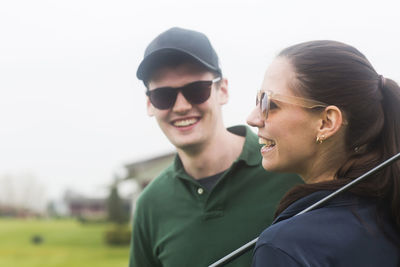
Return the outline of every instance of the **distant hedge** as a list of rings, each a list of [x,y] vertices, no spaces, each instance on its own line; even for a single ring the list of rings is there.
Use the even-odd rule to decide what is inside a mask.
[[[112,229],[107,230],[105,233],[105,241],[108,245],[117,246],[123,246],[128,245],[130,244],[131,232],[127,227],[119,226],[117,226]]]

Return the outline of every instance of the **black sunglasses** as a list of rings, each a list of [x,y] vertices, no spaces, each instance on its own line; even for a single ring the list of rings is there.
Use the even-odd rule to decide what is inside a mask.
[[[196,81],[177,88],[171,87],[162,87],[151,90],[147,89],[146,94],[149,98],[152,105],[158,109],[164,110],[173,107],[176,101],[177,96],[180,91],[187,101],[192,104],[200,104],[206,101],[210,96],[211,92],[212,84],[217,82],[221,80],[221,77],[219,77],[209,81]]]

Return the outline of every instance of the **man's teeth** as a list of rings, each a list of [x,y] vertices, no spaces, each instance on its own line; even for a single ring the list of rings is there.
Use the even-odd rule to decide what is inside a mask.
[[[269,147],[270,146],[274,146],[275,144],[276,143],[272,140],[270,140],[263,138],[260,137],[259,140],[259,144],[263,144]]]
[[[180,120],[173,122],[174,126],[177,126],[182,127],[191,125],[195,123],[196,123],[197,119],[193,118],[191,119]]]

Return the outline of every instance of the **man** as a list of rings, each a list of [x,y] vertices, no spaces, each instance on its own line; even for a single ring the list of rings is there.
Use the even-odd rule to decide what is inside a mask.
[[[237,126],[226,129],[223,123],[221,106],[228,102],[228,84],[220,69],[217,55],[206,36],[199,32],[178,28],[171,28],[158,36],[150,43],[145,52],[144,58],[137,71],[137,77],[144,82],[147,89],[147,110],[149,115],[155,117],[161,129],[177,150],[177,155],[173,164],[161,173],[143,192],[138,200],[134,218],[130,263],[130,267],[163,266],[179,267],[184,266],[207,266],[254,238],[267,226],[272,222],[273,213],[280,198],[293,184],[301,182],[297,176],[267,173],[262,167],[257,136],[244,126]],[[231,266],[247,266],[251,264],[251,251],[233,262]]]

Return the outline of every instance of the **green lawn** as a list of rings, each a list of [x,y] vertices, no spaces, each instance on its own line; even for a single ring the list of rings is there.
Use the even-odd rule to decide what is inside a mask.
[[[108,228],[105,224],[82,224],[74,220],[24,220],[8,219],[0,218],[0,266],[9,267],[78,267],[82,266],[111,267],[127,267],[129,258],[129,246],[117,247],[111,247],[106,245],[103,240],[104,231]],[[43,237],[43,242],[38,245],[34,245],[31,241],[32,236],[39,234]]]

